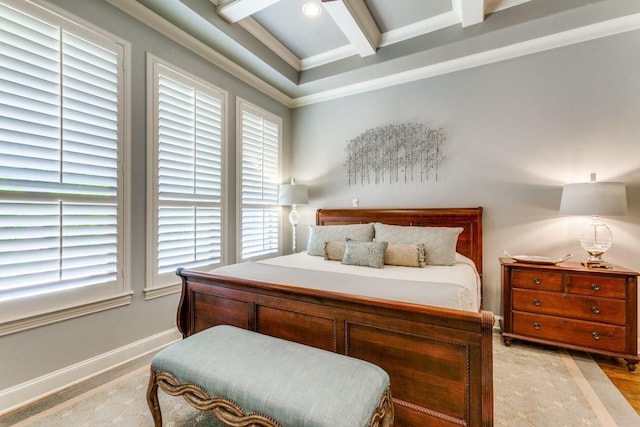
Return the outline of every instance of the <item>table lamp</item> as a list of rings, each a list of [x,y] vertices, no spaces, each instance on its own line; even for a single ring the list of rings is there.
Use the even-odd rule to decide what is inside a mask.
[[[279,205],[291,205],[292,207],[291,211],[289,214],[289,220],[293,228],[292,237],[292,250],[294,254],[296,251],[296,229],[299,219],[299,213],[297,210],[297,205],[304,205],[308,203],[308,190],[306,185],[296,184],[293,177],[290,184],[282,184],[279,188]]]
[[[601,220],[599,216],[623,216],[627,215],[626,189],[624,183],[616,182],[596,182],[596,173],[591,173],[591,182],[583,183],[568,184],[563,187],[559,212],[562,215],[591,215],[591,221],[583,228],[580,239],[581,246],[589,255],[586,266],[606,265],[602,258],[603,254],[612,246],[612,233],[608,226]]]

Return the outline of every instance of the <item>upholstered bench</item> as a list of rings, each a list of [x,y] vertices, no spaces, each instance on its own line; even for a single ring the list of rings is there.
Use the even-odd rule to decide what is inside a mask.
[[[197,333],[160,351],[152,360],[147,399],[156,427],[163,425],[157,393],[158,387],[172,396],[182,395],[194,407],[201,410],[211,410],[222,421],[233,426],[253,425],[275,427],[340,427],[391,426],[393,422],[393,406],[391,398],[389,377],[384,370],[368,362],[230,326],[221,325]]]

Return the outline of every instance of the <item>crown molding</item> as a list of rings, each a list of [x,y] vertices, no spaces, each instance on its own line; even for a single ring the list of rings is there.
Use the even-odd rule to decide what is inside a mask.
[[[553,34],[509,45],[479,53],[465,56],[418,68],[333,89],[295,98],[293,102],[293,108],[331,100],[428,78],[490,64],[575,44],[640,29],[640,13],[630,15]]]
[[[381,40],[380,45],[381,47],[393,44],[445,28],[461,23],[459,15],[453,11],[449,11],[439,15],[402,27],[381,34]]]
[[[301,66],[302,70],[306,70],[333,62],[350,57],[350,56],[357,55],[357,52],[351,44],[347,44],[338,48],[334,49],[309,57],[301,59]]]
[[[201,42],[137,2],[132,2],[125,0],[105,0],[109,3],[154,29],[159,31],[218,67],[290,108],[295,108],[398,85],[449,73],[464,70],[600,38],[640,29],[640,13],[633,14],[505,46],[498,48],[396,73],[388,76],[374,78],[356,83],[293,98],[287,95],[251,72],[240,66],[209,46]],[[349,45],[332,51],[328,55],[322,54],[300,60],[302,69],[318,66],[324,61],[331,62],[330,57],[350,56],[356,53]],[[503,8],[515,6],[529,0],[512,0],[508,2],[493,1],[492,6]]]
[[[485,14],[489,14],[512,7],[529,2],[530,0],[486,0],[484,10]]]
[[[262,92],[288,107],[293,106],[293,99],[284,93],[249,71],[239,65],[209,46],[205,44],[147,8],[136,1],[122,0],[105,0],[110,4],[178,43],[247,84]]]

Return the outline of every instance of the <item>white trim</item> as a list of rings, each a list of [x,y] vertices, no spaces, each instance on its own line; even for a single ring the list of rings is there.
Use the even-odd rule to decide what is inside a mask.
[[[460,23],[460,18],[453,10],[418,22],[383,33],[382,32],[380,45],[381,47],[393,44],[445,28]]]
[[[251,72],[237,64],[209,46],[203,43],[163,18],[153,12],[139,3],[128,0],[106,0],[107,2],[186,48],[197,54],[222,70],[227,72],[241,81],[262,92],[283,104],[290,107],[293,101],[290,97]]]
[[[118,261],[120,265],[122,277],[121,279],[124,292],[132,293],[132,266],[131,260],[132,256],[131,225],[132,207],[131,202],[132,182],[131,184],[132,166],[132,146],[131,141],[132,125],[132,109],[131,105],[132,91],[132,52],[131,43],[123,41],[125,48],[123,56],[123,91],[124,89],[122,116],[123,129],[122,142],[124,146],[122,149],[122,183],[119,203],[122,203],[122,209],[119,213],[119,218],[121,218],[123,223],[121,230],[122,235],[120,236],[121,246],[119,249],[120,257]]]
[[[154,288],[157,275],[157,250],[151,248],[156,248],[158,216],[156,191],[157,185],[157,174],[158,154],[156,149],[158,116],[157,101],[158,73],[155,69],[156,63],[154,55],[146,51],[145,65],[146,87],[145,97],[146,107],[146,219],[145,224],[146,228],[145,243],[145,290]]]
[[[484,20],[484,0],[452,0],[452,8],[459,16],[463,27],[471,26],[480,23]]]
[[[148,287],[143,290],[145,296],[145,300],[149,300],[181,292],[182,287],[181,283],[176,283],[174,284],[167,285],[156,287]]]
[[[293,108],[326,101],[405,83],[497,62],[621,33],[640,29],[640,14],[634,14],[605,21],[487,51],[474,54],[427,66],[334,89],[293,98],[290,97],[247,70],[241,67],[210,47],[204,44],[136,2],[129,2],[125,0],[105,0],[142,22],[159,31],[229,73],[288,107]],[[352,46],[344,46],[332,51],[306,58],[301,59],[301,65],[304,70],[351,56],[356,53]],[[486,14],[523,4],[531,0],[490,0],[485,8]]]
[[[294,99],[293,108],[331,100],[406,83],[498,62],[600,38],[640,29],[640,12],[627,16],[613,19],[514,44],[429,65],[383,77],[377,78],[338,88],[300,97]]]
[[[348,44],[316,55],[301,59],[301,66],[302,70],[306,70],[340,60],[358,54],[352,45]]]
[[[332,17],[335,23],[340,29],[361,57],[365,57],[375,54],[379,44],[380,38],[380,32],[363,0],[345,0],[339,1],[322,2],[322,5],[327,13]]]
[[[86,360],[0,391],[0,415],[13,411],[21,407],[101,374],[142,356],[156,351],[181,339],[181,334],[177,329],[172,328]]]
[[[235,23],[280,1],[281,0],[229,0],[217,7],[217,13],[230,23]]]
[[[0,323],[0,337],[9,334],[74,318],[118,307],[130,304],[132,299],[132,292],[129,291],[124,294],[106,297],[84,304],[73,305],[73,306],[55,311],[47,312]]]
[[[301,60],[254,19],[250,17],[248,17],[238,22],[239,25],[255,37],[278,56],[286,62],[297,71],[301,71]]]
[[[242,217],[244,205],[242,199],[242,179],[243,171],[242,164],[243,160],[242,155],[242,112],[246,111],[254,115],[259,116],[266,120],[272,121],[278,125],[278,176],[277,181],[281,183],[283,156],[283,149],[282,145],[283,133],[283,118],[252,103],[241,97],[237,96],[236,99],[236,165],[236,210],[236,262],[255,261],[266,258],[282,255],[283,231],[282,209],[280,211],[278,229],[278,249],[275,253],[243,259],[242,254]],[[268,204],[263,207],[267,208]]]
[[[484,10],[485,14],[488,14],[503,10],[523,4],[528,2],[532,0],[485,0],[485,5]]]
[[[146,57],[146,79],[147,83],[146,102],[147,108],[147,186],[146,259],[146,275],[145,300],[178,292],[181,288],[177,278],[173,272],[158,273],[158,227],[159,217],[158,210],[160,203],[158,191],[159,181],[158,171],[159,145],[158,127],[159,83],[160,74],[205,92],[211,97],[219,101],[221,105],[221,168],[220,199],[219,206],[221,213],[221,258],[219,263],[201,264],[197,267],[189,267],[198,270],[209,270],[224,264],[227,244],[226,233],[227,222],[225,208],[228,199],[224,182],[226,173],[228,136],[227,132],[228,92],[212,83],[190,73],[157,56],[147,52]],[[191,205],[194,201],[186,201],[187,205]]]
[[[439,30],[453,25],[460,24],[460,17],[453,10],[415,23],[386,32],[380,34],[379,41],[379,47],[384,47]],[[350,57],[358,53],[353,45],[349,44],[315,55],[301,59],[300,58],[301,70],[306,70]],[[268,43],[267,46],[273,49]]]
[[[120,61],[118,88],[118,102],[122,104],[118,111],[118,179],[117,202],[118,233],[117,262],[118,268],[117,277],[114,281],[64,291],[43,293],[1,302],[0,336],[9,334],[129,304],[132,300],[131,281],[131,90],[131,63],[132,51],[130,42],[66,10],[43,0],[3,0],[4,4],[58,26],[64,30],[74,32],[90,39],[95,43],[103,43],[117,50]],[[3,194],[3,197],[12,198],[13,194]],[[94,200],[105,200],[103,197]]]

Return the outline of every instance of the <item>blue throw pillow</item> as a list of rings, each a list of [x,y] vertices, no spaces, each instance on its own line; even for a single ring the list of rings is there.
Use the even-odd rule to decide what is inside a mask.
[[[388,244],[387,242],[365,242],[346,239],[345,251],[341,264],[362,266],[378,268],[384,268],[384,257]]]

